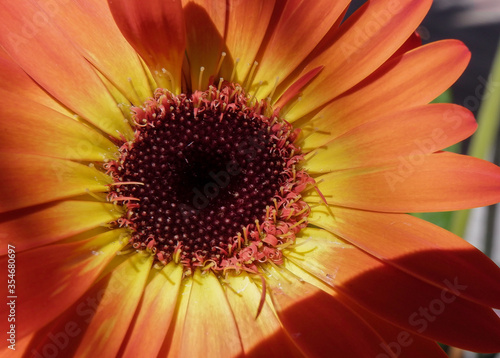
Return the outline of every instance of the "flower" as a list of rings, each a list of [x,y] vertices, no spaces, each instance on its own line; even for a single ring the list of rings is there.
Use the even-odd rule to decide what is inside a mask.
[[[449,40],[421,46],[414,32],[430,6],[431,0],[373,0],[342,23],[348,1],[203,1],[130,0],[42,2],[24,1],[0,3],[1,114],[0,150],[2,193],[2,265],[9,268],[8,345],[4,350],[37,357],[71,356],[128,357],[234,357],[238,356],[443,357],[437,341],[475,351],[500,351],[500,322],[492,308],[500,308],[500,270],[487,257],[453,234],[405,213],[456,210],[500,202],[500,169],[489,162],[441,150],[471,135],[477,125],[467,109],[451,104],[427,104],[455,81],[468,63],[469,53],[461,42]]]

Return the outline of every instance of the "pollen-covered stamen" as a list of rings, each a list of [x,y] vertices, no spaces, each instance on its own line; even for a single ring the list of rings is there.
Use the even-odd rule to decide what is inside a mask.
[[[121,143],[119,160],[107,163],[106,170],[116,181],[110,186],[109,201],[122,203],[128,212],[116,225],[129,227],[132,232],[131,245],[137,249],[148,250],[155,254],[158,263],[174,261],[185,266],[188,271],[194,267],[223,271],[231,269],[257,272],[259,262],[271,261],[277,264],[282,262],[281,247],[293,241],[297,232],[305,226],[309,208],[299,193],[314,182],[305,172],[296,170],[296,165],[302,158],[299,149],[293,144],[298,132],[275,114],[266,115],[269,109],[264,101],[251,105],[241,87],[220,82],[218,88],[212,87],[205,92],[197,91],[190,96],[182,95],[176,96],[166,90],[158,89],[153,98],[140,107],[133,107],[133,120],[137,124],[134,141]]]

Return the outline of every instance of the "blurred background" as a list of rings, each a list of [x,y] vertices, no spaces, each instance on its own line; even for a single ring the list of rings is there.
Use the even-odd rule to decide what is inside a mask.
[[[424,42],[430,42],[448,38],[457,38],[464,42],[472,52],[471,62],[462,76],[452,88],[452,101],[457,104],[463,105],[475,113],[477,119],[484,99],[494,94],[486,89],[486,83],[490,75],[500,39],[500,0],[434,0],[433,7],[419,30]],[[465,238],[490,256],[496,263],[500,265],[500,214],[499,205],[473,210],[468,223]],[[500,165],[500,155],[499,134],[497,130],[495,144],[491,147],[486,159]],[[469,141],[460,149],[463,153],[467,152]],[[492,80],[492,86],[498,89],[500,83]],[[500,102],[500,98],[496,98],[496,102]]]
[[[485,128],[482,134],[476,131],[475,138],[449,150],[478,156],[500,165],[500,134],[498,128],[500,109],[500,65],[494,66],[494,62],[500,39],[500,0],[434,0],[432,8],[418,31],[424,43],[452,38],[462,40],[468,47],[473,55],[467,69],[451,90],[441,97],[441,101],[452,102],[463,106],[474,112],[479,122],[479,128]],[[460,235],[491,257],[500,266],[500,205],[458,213],[437,213],[418,215]],[[449,347],[443,347],[451,358],[500,358],[500,354],[476,354]],[[366,1],[364,0],[353,0],[349,15]],[[500,54],[496,60],[500,64]]]

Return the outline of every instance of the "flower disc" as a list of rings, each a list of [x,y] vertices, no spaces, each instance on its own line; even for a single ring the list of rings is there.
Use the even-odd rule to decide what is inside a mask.
[[[252,264],[254,260],[276,255],[275,246],[289,241],[294,235],[276,239],[276,214],[284,198],[297,200],[297,186],[308,179],[296,175],[295,164],[301,158],[299,149],[292,143],[297,135],[289,124],[274,115],[265,116],[266,102],[251,105],[240,87],[226,84],[221,90],[211,87],[208,91],[176,96],[166,90],[157,90],[154,99],[147,101],[142,108],[132,108],[137,126],[135,140],[121,145],[119,161],[109,163],[108,168],[115,178],[114,190],[110,194],[111,200],[123,201],[128,209],[127,218],[119,221],[119,225],[127,225],[133,232],[131,242],[136,249],[149,249],[155,253],[158,261],[165,263],[171,260],[180,261],[188,267],[211,263],[210,267],[223,268]],[[235,260],[251,244],[255,245],[251,254]],[[299,221],[292,215],[287,215],[290,227]],[[302,203],[299,209],[306,213],[307,204]],[[259,223],[267,229],[262,231]]]

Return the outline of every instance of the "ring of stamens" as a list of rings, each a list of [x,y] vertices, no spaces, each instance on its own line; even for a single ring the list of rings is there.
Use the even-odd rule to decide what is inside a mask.
[[[171,261],[182,264],[188,272],[197,267],[216,271],[241,270],[257,273],[259,264],[268,261],[280,265],[283,261],[281,250],[294,242],[297,232],[306,225],[309,208],[299,194],[309,185],[314,185],[314,181],[305,171],[297,169],[297,165],[303,157],[298,147],[294,144],[299,132],[275,113],[271,113],[266,101],[252,103],[239,85],[224,83],[217,88],[212,86],[206,91],[197,91],[191,95],[175,95],[164,89],[157,89],[153,98],[145,102],[142,107],[132,107],[132,117],[136,125],[134,141],[121,143],[119,159],[106,163],[105,167],[114,180],[108,195],[110,201],[121,202],[127,213],[114,224],[127,227],[131,230],[130,244],[137,250],[147,250],[154,254],[157,263],[166,264]]]

